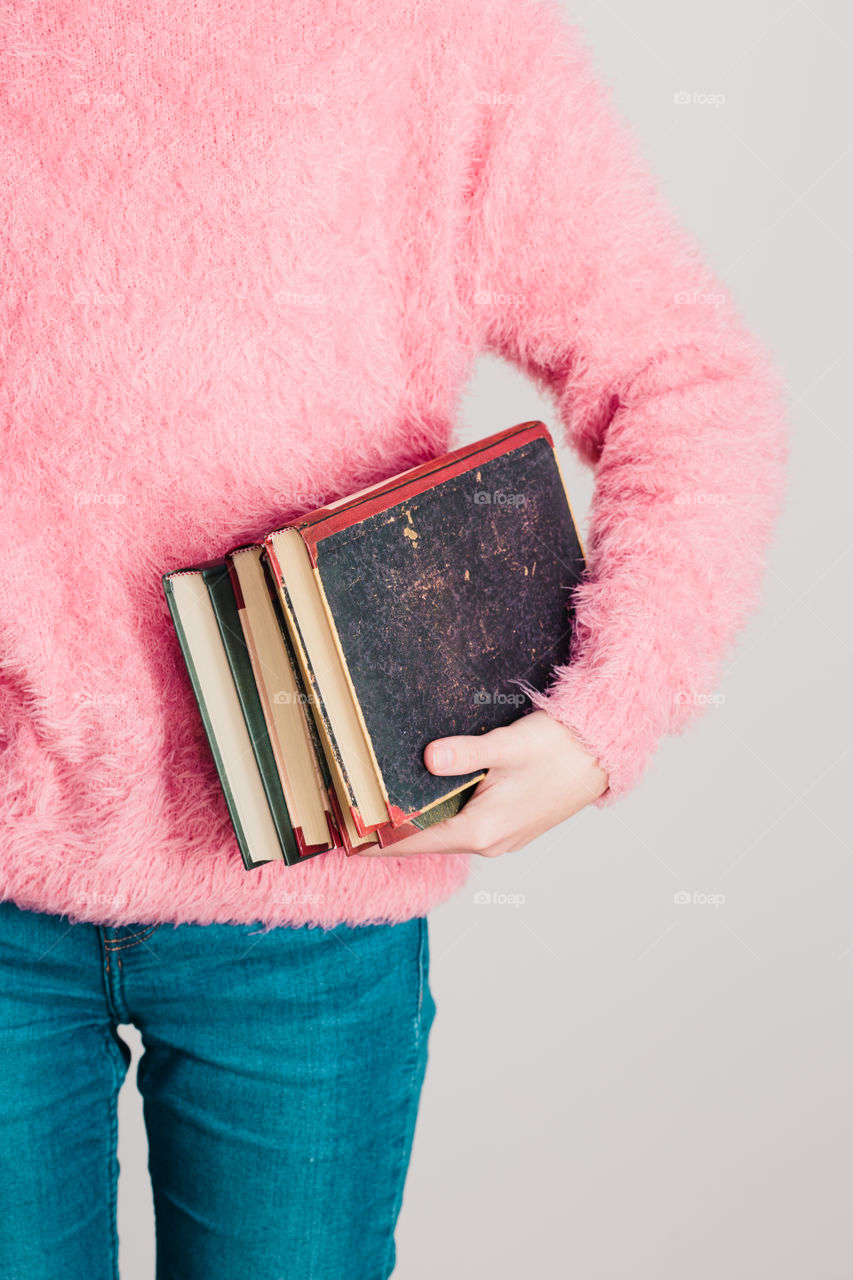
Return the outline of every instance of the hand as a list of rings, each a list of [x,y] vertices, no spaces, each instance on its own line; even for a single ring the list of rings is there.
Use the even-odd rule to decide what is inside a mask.
[[[549,829],[562,822],[599,797],[607,789],[608,777],[595,758],[584,750],[569,729],[542,710],[532,711],[511,724],[480,735],[447,737],[429,742],[423,756],[430,773],[444,776],[489,770],[459,814],[383,849],[368,850],[358,856],[395,856],[425,853],[475,853],[486,858],[521,849]]]

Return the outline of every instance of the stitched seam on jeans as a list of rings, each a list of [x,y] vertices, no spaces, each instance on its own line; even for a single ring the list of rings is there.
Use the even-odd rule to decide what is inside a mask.
[[[147,941],[160,926],[158,922],[146,932],[120,940],[105,940],[104,944],[105,950],[112,951],[117,951],[134,946],[141,942]]]
[[[139,941],[143,941],[150,937],[160,926],[160,922],[157,922],[152,925],[147,926],[138,933],[131,935],[126,935],[124,938],[106,939],[106,945],[116,949],[132,944]]]
[[[135,934],[129,935],[125,935],[124,939],[117,937],[113,938],[108,936],[109,932],[122,926],[103,926],[104,931],[105,941],[110,944],[119,945],[125,940],[131,940],[140,936],[140,934],[144,933],[152,926],[146,926]]]
[[[119,1269],[119,1243],[117,1217],[117,1171],[115,1171],[114,1161],[117,1153],[118,1133],[118,1116],[117,1112],[118,1094],[124,1078],[115,1055],[120,1052],[115,1044],[109,1044],[108,1051],[113,1067],[115,1086],[115,1091],[109,1100],[109,1114],[107,1164],[106,1170],[107,1180],[107,1197],[111,1250],[111,1260],[112,1280],[120,1280]]]
[[[419,985],[418,990],[418,1008],[417,1041],[418,1047],[420,1041],[424,988],[424,966],[426,927],[426,917],[421,917],[419,923],[419,939],[418,962]]]
[[[413,1046],[414,1050],[412,1066],[409,1078],[409,1094],[401,1156],[397,1174],[397,1184],[387,1251],[383,1265],[383,1280],[391,1274],[389,1267],[394,1256],[396,1226],[399,1219],[408,1168],[407,1152],[411,1151],[420,1098],[420,1090],[415,1090],[416,1078],[418,1074],[421,1050],[426,924],[426,917],[418,917],[418,1000],[414,1023]]]

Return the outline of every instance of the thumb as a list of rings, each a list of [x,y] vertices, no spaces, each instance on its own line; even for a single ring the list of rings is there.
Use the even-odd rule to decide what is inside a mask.
[[[437,775],[454,775],[483,770],[502,764],[506,755],[505,728],[497,728],[481,735],[461,736],[451,736],[433,740],[424,749],[424,763],[430,772]]]

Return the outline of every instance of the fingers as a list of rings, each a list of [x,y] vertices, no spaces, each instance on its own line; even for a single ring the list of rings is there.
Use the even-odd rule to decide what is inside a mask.
[[[477,791],[459,813],[384,849],[365,850],[359,856],[374,857],[434,853],[482,853],[488,856],[493,844],[491,828],[492,824],[484,820],[482,805],[477,803],[478,795]]]
[[[490,776],[481,781],[474,794],[458,814],[387,848],[384,852],[393,856],[426,853],[489,853],[493,843],[483,819],[480,803],[492,784]],[[512,758],[512,740],[506,728],[501,727],[481,735],[459,735],[434,740],[425,747],[424,761],[430,772],[440,776],[488,771],[510,763]],[[365,850],[361,856],[381,856],[380,851]]]
[[[463,851],[462,835],[457,836],[453,833],[448,833],[448,828],[458,820],[454,817],[425,830],[397,842],[384,849],[375,848],[362,851],[359,856],[373,857],[386,856],[408,856],[413,854],[440,853],[458,853]]]
[[[441,776],[462,774],[500,766],[509,762],[511,751],[512,739],[502,727],[480,735],[446,737],[431,741],[424,750],[424,763],[431,773]]]

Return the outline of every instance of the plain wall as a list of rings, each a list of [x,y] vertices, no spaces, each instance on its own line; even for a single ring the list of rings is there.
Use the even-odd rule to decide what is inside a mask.
[[[397,1280],[534,1277],[538,1280],[719,1280],[850,1280],[853,1250],[849,1152],[852,1146],[853,866],[850,844],[850,538],[851,216],[849,83],[853,72],[853,25],[842,3],[722,0],[712,6],[611,0],[566,9],[582,26],[664,189],[788,379],[794,434],[788,507],[772,549],[764,599],[718,689],[724,698],[686,736],[664,742],[640,786],[610,811],[587,810],[522,852],[478,863],[466,890],[431,916],[432,985],[439,1010],[399,1230]],[[153,1280],[153,1229],[144,1131],[132,1067],[121,1096],[119,1215],[123,1280]],[[554,406],[506,364],[482,358],[464,404],[465,440],[535,416],[556,426]],[[562,450],[575,513],[585,531],[592,476]],[[477,890],[524,900],[477,905]],[[139,1055],[136,1031],[122,1032]]]

